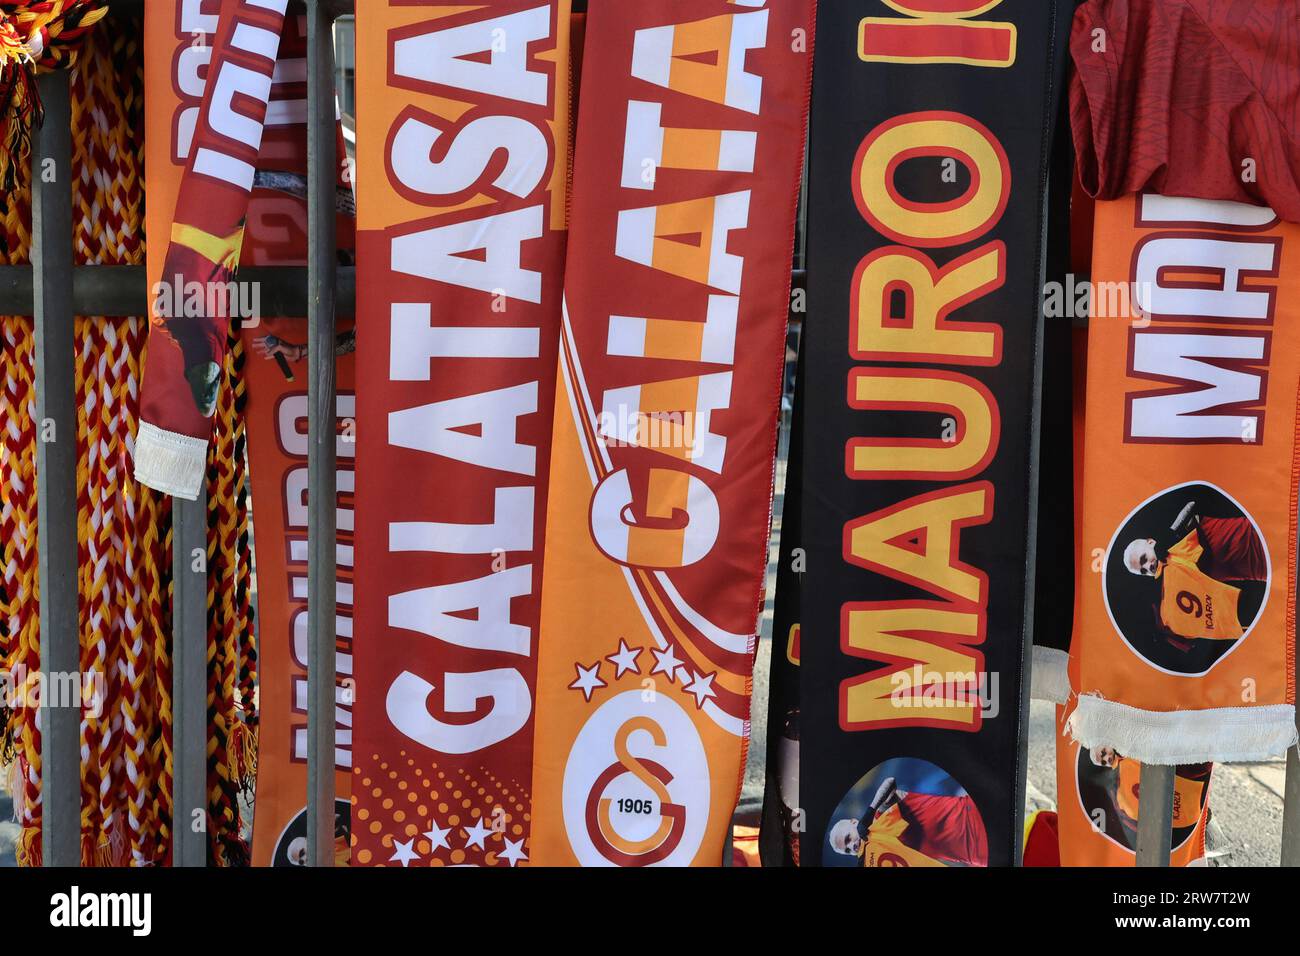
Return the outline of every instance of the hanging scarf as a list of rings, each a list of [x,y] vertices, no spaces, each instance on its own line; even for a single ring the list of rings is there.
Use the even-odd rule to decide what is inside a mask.
[[[1109,746],[1133,759],[1162,764],[1261,759],[1281,753],[1296,740],[1294,671],[1297,397],[1300,392],[1300,283],[1300,203],[1295,160],[1283,149],[1300,131],[1300,104],[1293,95],[1300,72],[1295,18],[1280,5],[1211,4],[1198,0],[1091,0],[1077,11],[1071,45],[1076,71],[1070,102],[1083,186],[1103,197],[1096,208],[1087,366],[1081,546],[1090,559],[1079,568],[1080,621],[1073,647],[1079,698],[1070,725],[1083,747]]]
[[[17,167],[30,156],[30,130],[40,124],[43,115],[34,75],[41,70],[69,67],[75,62],[80,41],[108,12],[106,0],[46,0],[42,2],[0,2],[0,184],[7,191],[16,187]]]
[[[230,318],[239,310],[243,319],[256,317],[243,311],[252,299],[234,279],[244,235],[245,220],[257,162],[287,0],[223,0],[219,17],[202,13],[198,4],[151,4],[148,9],[149,28],[213,37],[204,83],[193,64],[209,47],[181,57],[190,70],[178,78],[185,97],[176,108],[164,153],[151,138],[149,214],[156,247],[149,261],[153,326],[142,397],[142,419],[136,439],[135,475],[146,486],[191,500],[198,495],[218,400]],[[161,55],[150,60],[150,82],[173,84],[172,61]],[[249,115],[251,103],[263,108]]]
[[[530,795],[543,556],[567,218],[570,68],[568,0],[542,0],[527,7],[499,0],[466,9],[375,0],[358,13],[361,313],[372,318],[358,340],[357,555],[357,626],[356,765],[354,861],[359,864],[515,866],[529,858]]]
[[[795,217],[813,44],[812,1],[647,0],[639,4],[594,3],[588,18],[556,411],[538,672],[532,861],[542,865],[718,865],[737,800],[748,742],[751,673],[764,585]]]
[[[1038,0],[945,4],[878,0],[820,5],[809,166],[808,313],[803,346],[801,499],[795,502],[805,570],[797,594],[798,654],[790,654],[790,617],[783,607],[774,652],[785,651],[798,668],[781,665],[780,706],[769,718],[769,758],[780,762],[781,806],[767,820],[785,828],[786,857],[805,866],[912,865],[917,857],[869,852],[874,818],[886,819],[891,802],[945,797],[935,814],[897,836],[923,855],[949,864],[1009,866],[1016,862],[1024,784],[1019,734],[1027,635],[1032,631],[1037,449],[1045,190],[1064,62],[1068,4]]]

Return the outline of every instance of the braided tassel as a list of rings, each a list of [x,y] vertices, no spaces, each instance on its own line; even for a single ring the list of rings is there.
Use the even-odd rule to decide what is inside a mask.
[[[34,77],[37,71],[70,67],[75,63],[83,37],[109,12],[106,0],[46,0],[42,2],[0,2],[0,147],[0,181],[7,191],[14,188],[19,172],[30,153],[30,131],[43,117]]]
[[[8,613],[9,654],[7,664],[11,672],[39,673],[39,584],[37,576],[37,545],[35,465],[34,380],[34,337],[30,322],[20,317],[3,318],[4,392],[0,410],[0,445],[3,449],[3,467],[0,471],[0,496],[3,500],[4,579],[9,600]],[[34,709],[21,708],[11,714],[6,734],[18,750],[13,794],[17,819],[23,829],[18,846],[18,862],[23,865],[39,865],[42,857],[39,839],[41,815],[41,742]],[[25,183],[9,194],[3,233],[5,258],[11,265],[28,261],[30,192]]]
[[[224,384],[219,394],[217,425],[209,453],[209,580],[209,809],[212,820],[212,853],[218,865],[246,865],[250,851],[242,835],[238,796],[240,784],[230,759],[233,727],[238,722],[236,692],[240,622],[236,614],[238,569],[241,562],[233,462],[238,433],[242,430],[235,413],[234,394],[238,386],[232,348],[227,350]],[[231,339],[239,333],[232,326]]]
[[[78,319],[76,330],[78,525],[81,667],[102,681],[102,711],[85,713],[81,728],[83,863],[106,865],[160,865],[170,861],[172,828],[171,575],[170,500],[135,484],[131,477],[141,371],[149,327],[142,319]],[[127,19],[113,32],[95,33],[78,60],[75,41],[103,15],[103,0],[14,4],[0,1],[0,34],[5,23],[28,44],[36,68],[77,65],[71,80],[75,152],[73,165],[74,235],[78,263],[143,263],[143,188],[136,132],[143,126],[140,18]],[[230,348],[209,484],[209,828],[212,860],[219,865],[245,865],[249,860],[238,800],[240,788],[251,785],[254,757],[256,654],[252,621],[242,342]],[[39,671],[39,586],[36,577],[32,330],[27,320],[0,318],[0,635],[0,663]],[[14,743],[15,805],[23,827],[18,853],[22,865],[40,864],[40,739],[33,709],[0,714],[1,739]],[[30,244],[28,184],[6,192],[0,261],[25,262]],[[28,172],[15,162],[9,172],[25,181]],[[0,88],[0,111],[8,104]]]

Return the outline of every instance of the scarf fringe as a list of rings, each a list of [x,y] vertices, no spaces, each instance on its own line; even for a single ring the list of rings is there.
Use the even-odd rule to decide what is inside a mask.
[[[135,442],[134,453],[135,466],[134,475],[136,481],[160,492],[192,501],[196,500],[205,477],[207,453],[207,442],[202,439],[167,431],[141,420]]]
[[[16,845],[16,857],[19,867],[41,867],[43,863],[43,858],[41,842],[41,830],[37,828],[24,828],[18,838]]]
[[[1067,704],[1072,694],[1068,673],[1069,653],[1059,649],[1035,645],[1032,649],[1031,670],[1031,695],[1033,699],[1048,701],[1060,705]]]
[[[227,764],[231,769],[233,780],[241,791],[251,792],[256,781],[258,740],[256,727],[252,726],[243,720],[236,720],[231,730],[227,746]]]
[[[26,805],[26,790],[25,783],[27,771],[26,762],[20,753],[7,767],[7,776],[6,785],[12,800],[13,813],[12,818],[13,822],[21,824],[24,819],[24,812]]]
[[[1120,754],[1146,764],[1169,765],[1260,761],[1285,754],[1297,741],[1294,706],[1288,704],[1161,712],[1145,711],[1091,694],[1081,695],[1069,722],[1068,733],[1083,747],[1111,746]]]

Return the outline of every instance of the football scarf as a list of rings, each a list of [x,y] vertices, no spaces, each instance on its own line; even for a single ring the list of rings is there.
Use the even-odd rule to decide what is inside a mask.
[[[1097,204],[1093,261],[1094,297],[1089,329],[1081,531],[1083,551],[1096,557],[1079,572],[1080,626],[1071,652],[1077,659],[1079,700],[1070,726],[1084,748],[1108,747],[1135,760],[1168,764],[1261,759],[1282,753],[1294,740],[1294,635],[1297,387],[1300,383],[1300,346],[1290,340],[1300,320],[1300,226],[1280,222],[1270,209],[1244,204],[1143,194]]]
[[[257,508],[259,713],[253,865],[303,865],[306,851],[307,737],[307,426],[306,321],[301,318],[267,318],[244,327],[247,432],[252,492]],[[286,19],[251,200],[241,263],[250,266],[302,266],[307,259],[306,18],[292,15]],[[340,685],[336,726],[337,863],[347,863],[348,798],[351,781],[352,627],[353,506],[355,450],[354,329],[341,320],[336,349],[338,492],[338,607],[336,676]],[[340,140],[337,242],[346,257],[354,247],[354,197]]]
[[[874,1],[820,5],[809,180],[808,321],[803,489],[802,542],[807,554],[800,623],[799,793],[804,865],[855,865],[853,833],[880,812],[875,796],[886,791],[955,798],[907,831],[918,844],[951,830],[965,834],[964,850],[946,860],[957,865],[1012,865],[1019,846],[1023,771],[1018,738],[1027,688],[1022,678],[1032,626],[1034,463],[1037,425],[1046,184],[1071,4],[1038,0],[939,2]]]
[[[147,31],[171,42],[147,47],[146,81],[149,89],[181,94],[161,97],[162,105],[149,107],[151,129],[168,130],[170,135],[148,136],[148,233],[155,238],[147,262],[151,286],[151,333],[141,397],[141,421],[135,441],[135,476],[143,485],[193,501],[201,486],[231,317],[256,318],[249,308],[253,300],[233,279],[239,259],[287,0],[222,0],[219,16],[200,3],[165,0],[148,5]],[[211,47],[195,38],[211,37]]]
[[[812,53],[812,0],[648,0],[593,4],[588,15],[572,220],[551,473],[533,786],[532,861],[543,865],[719,865],[739,792],[747,742],[752,661],[764,582],[795,221]]]
[[[1067,733],[1069,707],[1057,707],[1057,771],[1059,866],[1134,867],[1140,800],[1141,763],[1109,747],[1085,748]],[[1206,865],[1206,835],[1209,819],[1209,792],[1212,764],[1178,766],[1174,777],[1171,866]]]
[[[497,0],[472,7],[375,0],[358,6],[359,313],[370,317],[358,337],[358,420],[356,572],[356,735],[363,742],[355,763],[353,862],[364,865],[515,865],[527,859],[542,564],[564,255],[569,127],[569,5],[567,0]]]

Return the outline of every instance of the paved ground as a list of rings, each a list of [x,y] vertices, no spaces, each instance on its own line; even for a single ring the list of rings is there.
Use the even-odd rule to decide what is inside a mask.
[[[1212,861],[1218,865],[1243,866],[1277,866],[1280,850],[1284,761],[1216,767],[1211,788],[1212,821],[1209,844]],[[770,543],[767,594],[753,688],[752,740],[742,796],[742,809],[756,809],[761,803],[765,761],[766,724],[773,602],[785,474],[784,454],[778,465],[773,539]],[[1027,804],[1032,807],[1055,805],[1054,720],[1052,705],[1035,702],[1031,710]],[[18,829],[11,821],[12,805],[0,778],[0,867],[14,866],[14,843]]]
[[[19,834],[19,827],[12,822],[13,812],[13,806],[12,801],[4,789],[4,784],[0,782],[0,868],[16,867],[15,850],[15,842]]]

